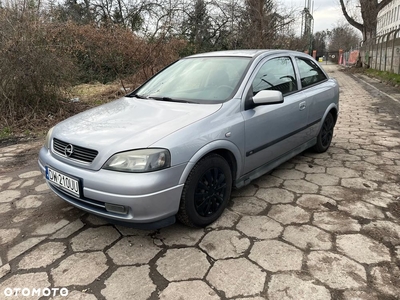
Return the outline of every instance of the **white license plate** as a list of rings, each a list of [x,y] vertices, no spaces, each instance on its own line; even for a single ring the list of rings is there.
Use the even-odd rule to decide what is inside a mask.
[[[80,192],[79,181],[75,179],[74,179],[69,176],[52,169],[51,168],[46,166],[46,177],[49,181],[79,197],[80,195],[79,190]]]

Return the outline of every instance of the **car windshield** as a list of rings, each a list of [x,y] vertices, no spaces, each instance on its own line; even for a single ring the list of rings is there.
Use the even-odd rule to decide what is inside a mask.
[[[150,98],[160,100],[171,101],[205,103],[219,103],[228,100],[236,89],[250,61],[250,58],[244,57],[199,57],[197,58],[187,58],[178,61],[159,73],[136,91],[133,96],[140,98]]]

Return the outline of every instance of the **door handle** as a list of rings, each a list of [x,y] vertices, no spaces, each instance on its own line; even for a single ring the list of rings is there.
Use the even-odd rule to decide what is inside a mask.
[[[304,101],[299,104],[299,109],[300,111],[305,109],[306,107],[306,102]]]

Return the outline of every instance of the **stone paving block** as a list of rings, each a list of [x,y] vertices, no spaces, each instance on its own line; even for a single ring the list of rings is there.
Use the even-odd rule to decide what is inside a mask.
[[[7,257],[9,261],[10,261],[21,254],[32,248],[38,244],[43,240],[46,238],[44,237],[38,237],[34,238],[31,238],[27,239],[11,248],[8,252]]]
[[[114,246],[107,251],[108,254],[116,265],[127,265],[142,264],[147,263],[162,249],[155,245],[151,237],[133,236],[131,237],[126,237],[117,242]]]
[[[50,222],[40,226],[33,232],[33,235],[48,235],[53,233],[57,231],[65,226],[70,223],[68,220],[63,219],[57,222]]]
[[[318,185],[312,183],[304,180],[304,179],[300,180],[288,180],[284,181],[283,186],[286,189],[292,191],[296,193],[317,193],[318,189]]]
[[[24,181],[25,180],[16,180],[9,184],[8,188],[9,190],[18,188]]]
[[[16,209],[36,208],[39,207],[42,203],[43,196],[41,195],[29,195],[15,202]]]
[[[21,186],[21,188],[24,188],[32,186],[34,184],[34,180],[32,179],[28,179],[30,180],[26,180]]]
[[[6,213],[10,211],[12,209],[11,204],[7,203],[3,204],[0,203],[0,214]]]
[[[13,228],[9,229],[0,229],[0,245],[6,244],[12,242],[20,233],[20,229],[16,228]]]
[[[343,294],[343,300],[379,300],[379,299],[376,293],[371,291],[363,291],[345,290]]]
[[[85,222],[96,226],[109,225],[109,221],[105,219],[92,214],[88,214],[87,218],[86,218]]]
[[[313,251],[308,255],[307,262],[308,270],[309,268],[311,274],[319,280],[327,285],[331,288],[341,290],[362,288],[366,286],[366,272],[363,266],[341,255],[325,251]]]
[[[26,179],[26,178],[30,178],[40,176],[42,175],[40,171],[29,171],[31,172],[26,172],[19,175],[19,178]]]
[[[3,296],[6,288],[9,288],[13,290],[17,288],[26,288],[30,290],[36,289],[40,288],[41,290],[48,287],[49,289],[50,285],[47,274],[44,272],[40,272],[36,273],[17,274],[4,281],[0,289],[0,295]],[[5,299],[9,298],[10,299],[30,299],[28,300],[38,299],[42,296],[34,296],[26,297],[22,296],[20,292],[17,296],[5,297]]]
[[[250,252],[249,258],[265,269],[269,271],[274,272],[294,270],[300,270],[302,265],[303,252],[294,247],[282,242],[274,240],[269,240],[267,241],[261,241],[255,242]]]
[[[244,258],[238,258],[236,259],[231,259],[216,261],[214,265],[209,272],[207,276],[209,283],[217,289],[225,293],[226,297],[247,296],[258,294],[263,291],[266,278],[266,273],[256,265]]]
[[[382,189],[386,191],[388,193],[395,195],[400,195],[400,185],[397,181],[396,183],[390,183],[384,184],[382,185]]]
[[[2,265],[0,268],[0,279],[7,275],[9,272],[10,274],[11,268],[9,264],[4,264],[6,265]]]
[[[358,156],[349,154],[333,154],[332,157],[334,159],[337,161],[359,161],[362,159]]]
[[[61,239],[69,237],[71,235],[83,227],[84,225],[80,219],[78,219],[73,222],[70,223],[64,227],[59,230],[50,237],[50,239]]]
[[[321,166],[314,165],[310,163],[304,163],[300,164],[295,165],[295,169],[305,173],[308,174],[320,174],[325,173],[325,167]]]
[[[208,228],[214,228],[212,229],[221,228],[233,227],[235,223],[236,224],[240,217],[238,214],[227,209],[225,209],[225,210],[221,216],[214,222],[210,225],[209,224]]]
[[[336,241],[338,251],[355,260],[360,263],[371,264],[387,261],[391,261],[390,250],[385,246],[363,235],[359,234],[350,234],[346,235],[341,235],[337,236]]]
[[[155,238],[161,239],[165,245],[170,246],[180,245],[189,246],[193,246],[197,244],[204,235],[204,229],[191,228],[178,224],[174,224],[173,226],[165,227],[167,228],[162,228]]]
[[[306,178],[305,179],[310,182],[311,182],[320,186],[334,186],[338,184],[339,182],[339,178],[335,176],[327,174],[307,174]]]
[[[232,190],[231,196],[234,197],[241,197],[254,196],[257,190],[257,187],[253,184],[252,183],[242,188]]]
[[[105,288],[101,290],[101,294],[108,300],[124,300],[129,299],[142,300],[148,299],[152,293],[156,290],[156,287],[152,281],[149,276],[150,271],[149,266],[145,266],[135,267],[131,266],[118,268],[105,282]]]
[[[51,299],[54,300],[97,300],[97,299],[93,294],[89,294],[75,290],[69,292],[67,297],[59,295]]]
[[[282,184],[283,180],[273,176],[269,175],[265,175],[261,177],[252,182],[261,188],[279,187]]]
[[[31,208],[33,209],[25,209],[21,210],[21,213],[17,214],[12,220],[13,223],[19,223],[29,219],[32,220],[34,217],[36,212],[36,208]]]
[[[0,188],[4,185],[10,182],[11,180],[12,182],[12,177],[9,177],[3,176],[1,177],[0,178]]]
[[[400,225],[389,221],[375,221],[368,224],[362,226],[362,232],[367,235],[378,241],[382,242],[386,242],[396,246],[396,245],[400,245]]]
[[[392,152],[382,152],[379,154],[383,157],[391,159],[396,159],[394,160],[400,159],[400,153],[395,152],[391,151]]]
[[[301,223],[305,223],[309,222],[311,214],[298,206],[288,205],[283,204],[281,205],[274,205],[268,214],[269,217],[279,222],[284,224]]]
[[[145,237],[149,236],[155,232],[154,230],[145,230],[133,228],[117,225],[116,224],[116,229],[124,236],[140,236]]]
[[[51,274],[54,281],[55,286],[64,287],[72,285],[86,285],[90,284],[98,278],[102,274],[108,269],[106,256],[101,252],[92,252],[88,253],[76,253],[69,256],[60,263],[59,266],[51,270]],[[126,280],[123,280],[123,283],[126,284]]]
[[[158,272],[166,279],[169,281],[177,281],[195,279],[202,279],[206,274],[210,267],[210,263],[208,262],[206,254],[198,249],[194,248],[184,248],[180,249],[168,249],[164,256],[158,259],[156,263]]]
[[[74,251],[97,250],[102,250],[117,240],[120,236],[117,230],[110,226],[105,226],[101,227],[95,228],[90,228],[83,231],[73,238],[71,240],[71,246]]]
[[[358,149],[354,150],[349,150],[349,153],[353,155],[356,155],[362,157],[369,156],[373,156],[377,155],[375,151],[368,150],[362,149]]]
[[[320,194],[327,197],[331,198],[337,201],[341,201],[346,200],[346,201],[351,200],[356,200],[361,199],[361,195],[357,190],[357,192],[349,188],[347,188],[339,186],[323,186],[322,188],[321,186]]]
[[[344,178],[343,180],[342,178],[341,185],[344,187],[355,189],[368,190],[372,191],[376,189],[378,185],[375,182],[366,180],[362,178]]]
[[[287,226],[283,234],[283,238],[287,241],[298,247],[302,249],[319,250],[328,250],[332,248],[332,238],[330,234],[317,228],[317,227],[306,225],[300,226]]]
[[[21,192],[16,190],[6,190],[1,192],[0,193],[0,203],[5,203],[14,201],[20,198],[21,194]]]
[[[378,166],[383,165],[394,165],[394,161],[391,159],[379,156],[371,156],[367,157],[363,160],[365,161]]]
[[[344,211],[351,215],[355,217],[360,217],[373,220],[374,219],[380,219],[384,218],[384,215],[380,208],[377,207],[371,204],[361,201],[342,201],[341,203],[340,201],[338,208],[340,211]]]
[[[365,201],[374,205],[387,208],[388,204],[389,204],[396,200],[395,199],[393,195],[384,192],[378,191],[374,191],[363,195],[362,197],[363,201]]]
[[[279,300],[302,299],[306,300],[310,299],[317,300],[326,300],[331,299],[331,295],[328,289],[323,286],[314,284],[312,278],[305,280],[295,274],[276,274],[272,275],[268,290],[268,296],[270,300]]]
[[[209,300],[217,300],[221,298],[204,282],[197,280],[193,281],[172,282],[164,289],[160,295],[159,299],[164,300],[190,300],[194,299]]]
[[[343,167],[343,163],[344,164],[342,160],[340,160],[329,158],[325,159],[317,158],[315,159],[314,160],[314,164],[324,167]]]
[[[266,216],[243,216],[239,223],[236,225],[237,229],[241,231],[247,235],[247,236],[252,237],[259,239],[272,239],[276,238],[281,234],[283,230],[283,226],[274,220]]]
[[[324,196],[312,194],[303,194],[296,202],[297,204],[305,208],[318,211],[326,211],[330,210],[331,207],[336,207],[337,205],[336,201],[330,198]]]
[[[48,242],[50,243],[43,244],[38,247],[28,254],[24,256],[17,266],[21,269],[33,269],[37,268],[46,267],[58,259],[62,257],[65,253],[67,248],[63,243],[55,242]]]
[[[344,165],[345,167],[358,171],[363,171],[372,170],[376,170],[377,166],[374,165],[370,163],[363,161],[358,161],[354,162],[345,162]]]
[[[294,195],[293,193],[283,189],[279,188],[271,188],[267,189],[259,189],[257,193],[256,192],[256,197],[260,198],[270,203],[270,204],[291,203],[294,201]]]
[[[355,178],[359,177],[361,172],[357,171],[347,168],[337,167],[333,167],[335,168],[326,168],[326,173],[333,175],[340,178]]]
[[[379,266],[375,267],[371,270],[372,284],[378,290],[383,293],[397,298],[400,294],[400,269],[394,265],[388,266]]]
[[[340,212],[318,212],[314,214],[314,219],[312,223],[314,225],[331,232],[345,232],[360,231],[361,227],[357,220],[349,217]]]
[[[202,249],[215,260],[221,259],[232,258],[238,257],[243,255],[245,251],[249,248],[250,242],[248,238],[241,235],[238,231],[230,230],[219,230],[217,231],[212,231],[206,234],[203,239],[199,245],[201,249]]]
[[[235,198],[231,200],[233,203],[231,209],[236,212],[245,215],[257,215],[264,211],[269,205],[266,201],[261,200],[254,197],[244,197],[242,198]]]
[[[41,192],[50,191],[49,187],[48,187],[47,183],[42,183],[44,184],[41,184],[35,187],[35,191],[37,192]]]
[[[306,176],[305,175],[304,173],[297,170],[287,169],[277,169],[273,171],[272,175],[279,178],[284,180],[293,179],[293,180],[298,179],[302,179]]]

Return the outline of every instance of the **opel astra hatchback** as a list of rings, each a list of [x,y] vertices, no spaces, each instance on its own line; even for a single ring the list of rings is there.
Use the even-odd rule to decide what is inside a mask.
[[[205,226],[213,222],[221,215],[228,203],[232,188],[240,188],[310,147],[317,152],[324,152],[329,148],[339,109],[339,91],[337,82],[329,77],[313,58],[303,53],[283,50],[240,50],[208,53],[190,56],[175,62],[154,76],[130,94],[120,99],[74,116],[58,124],[48,132],[45,144],[39,153],[39,166],[51,190],[64,200],[83,210],[109,219],[113,222],[131,223],[132,227],[158,228],[174,223],[176,218],[189,226]]]

